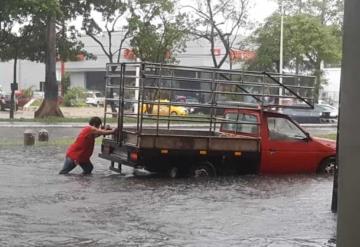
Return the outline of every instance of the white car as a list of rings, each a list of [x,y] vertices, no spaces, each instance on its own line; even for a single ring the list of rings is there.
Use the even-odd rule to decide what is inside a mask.
[[[96,106],[104,105],[105,101],[105,99],[102,93],[98,91],[89,91],[85,94],[87,94],[86,100],[86,104]]]

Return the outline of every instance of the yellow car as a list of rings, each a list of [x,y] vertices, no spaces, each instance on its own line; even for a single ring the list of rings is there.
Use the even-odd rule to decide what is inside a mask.
[[[186,107],[180,106],[169,105],[170,100],[160,100],[161,103],[169,103],[167,104],[160,104],[160,108],[158,111],[159,104],[144,104],[143,105],[142,109],[143,113],[149,113],[149,112],[151,109],[151,105],[152,105],[152,109],[151,114],[157,115],[159,111],[159,115],[166,116],[170,115],[175,116],[184,116],[188,115],[188,111]]]

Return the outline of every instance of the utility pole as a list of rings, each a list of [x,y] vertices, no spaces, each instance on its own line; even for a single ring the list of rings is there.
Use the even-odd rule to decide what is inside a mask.
[[[281,5],[280,9],[281,13],[280,28],[280,46],[279,63],[279,72],[280,76],[279,81],[281,84],[283,81],[283,24],[284,20],[283,15],[284,11],[283,6],[283,1],[281,1]],[[280,105],[282,104],[282,100],[281,96],[283,95],[283,89],[281,86],[279,89],[279,100],[278,104]]]
[[[343,35],[343,48],[340,95],[339,144],[338,156],[339,162],[339,178],[337,230],[337,247],[356,247],[360,246],[360,236],[359,232],[360,226],[360,216],[359,212],[360,206],[360,182],[359,178],[360,170],[360,151],[359,153],[360,139],[357,130],[360,124],[360,108],[356,107],[358,103],[360,88],[360,69],[359,71],[360,63],[359,59],[360,53],[360,46],[356,45],[360,43],[360,31],[359,27],[360,19],[360,0],[345,0]]]

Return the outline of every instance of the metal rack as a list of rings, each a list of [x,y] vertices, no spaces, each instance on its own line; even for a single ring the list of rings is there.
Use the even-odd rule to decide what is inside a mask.
[[[240,123],[252,125],[257,125],[261,123],[234,121],[223,117],[224,110],[244,108],[252,109],[257,108],[261,110],[269,109],[290,108],[313,108],[315,76],[283,75],[273,73],[215,69],[211,68],[191,67],[173,65],[135,62],[133,63],[112,63],[106,65],[106,91],[104,122],[110,117],[117,119],[120,134],[116,137],[116,141],[121,143],[126,133],[141,135],[145,133],[148,127],[152,128],[151,135],[177,134],[175,130],[183,130],[189,127],[200,127],[213,134],[218,130],[221,123]],[[175,107],[181,107],[187,109],[195,108],[204,114],[186,114],[182,116],[177,116],[170,110]],[[193,102],[183,102],[175,99],[180,96],[190,96],[198,100]],[[131,122],[133,127],[126,127],[124,122]]]

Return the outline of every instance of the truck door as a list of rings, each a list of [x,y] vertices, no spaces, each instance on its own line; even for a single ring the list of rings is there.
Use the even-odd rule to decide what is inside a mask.
[[[293,122],[289,119],[275,114],[266,116],[262,132],[263,133],[262,140],[262,158],[260,172],[263,173],[292,173],[313,172],[316,170],[318,159],[318,153],[317,153],[313,143],[306,133]]]

